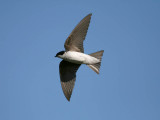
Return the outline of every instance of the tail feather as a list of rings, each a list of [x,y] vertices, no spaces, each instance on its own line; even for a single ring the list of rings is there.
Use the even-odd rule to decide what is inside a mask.
[[[88,65],[90,68],[98,74],[99,74],[99,70],[101,65],[101,62],[104,50],[103,50],[90,54],[89,55],[96,58],[100,60],[100,62],[95,64],[92,64]]]

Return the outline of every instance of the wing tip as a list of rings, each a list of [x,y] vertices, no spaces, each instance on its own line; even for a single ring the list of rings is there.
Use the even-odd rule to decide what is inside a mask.
[[[92,15],[92,13],[90,13],[85,17],[91,17]]]
[[[67,98],[67,97],[65,98],[69,101],[67,102],[70,102],[70,98]]]
[[[90,16],[92,16],[92,13],[87,14]]]
[[[65,96],[68,101],[69,102],[70,102],[71,94],[69,96],[65,95]]]

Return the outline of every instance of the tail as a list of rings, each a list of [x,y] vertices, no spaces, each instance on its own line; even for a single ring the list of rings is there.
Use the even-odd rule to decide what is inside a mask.
[[[100,62],[95,64],[88,65],[90,68],[98,74],[99,74],[99,70],[101,65],[101,61],[103,54],[104,50],[103,50],[90,54],[89,55],[96,58],[100,60]]]

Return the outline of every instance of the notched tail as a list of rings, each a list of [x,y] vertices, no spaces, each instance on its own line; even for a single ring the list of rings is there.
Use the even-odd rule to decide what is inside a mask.
[[[95,64],[88,65],[90,68],[98,74],[99,74],[99,70],[101,65],[101,62],[104,50],[103,50],[90,54],[89,55],[96,58],[100,60],[101,61]]]

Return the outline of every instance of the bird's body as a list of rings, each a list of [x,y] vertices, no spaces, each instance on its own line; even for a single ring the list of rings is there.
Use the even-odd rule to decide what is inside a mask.
[[[66,52],[61,56],[59,57],[62,58],[64,60],[65,60],[72,63],[79,64],[88,64],[86,65],[91,64],[95,64],[99,62],[100,62],[100,60],[96,58],[86,54],[79,52],[72,51],[68,51]]]
[[[68,101],[70,101],[70,99],[76,78],[76,73],[79,68],[82,65],[80,64],[85,64],[98,74],[99,74],[100,64],[101,66],[101,61],[103,54],[104,51],[103,50],[90,54],[89,55],[84,53],[83,42],[85,39],[89,25],[91,17],[92,14],[88,14],[85,18],[82,19],[79,23],[74,29],[66,40],[64,45],[65,49],[65,51],[58,52],[55,57],[60,57],[58,58],[64,59],[60,62],[59,67],[59,69],[61,84],[63,92]]]

